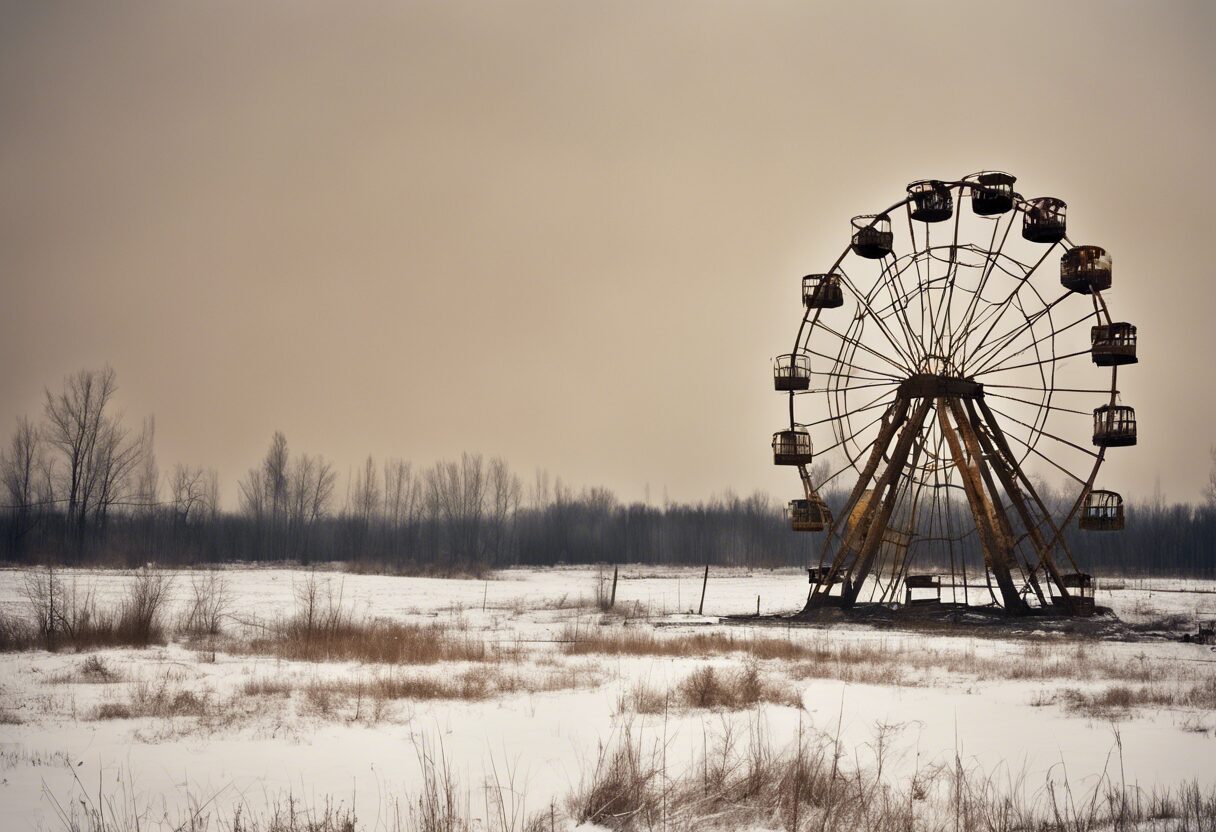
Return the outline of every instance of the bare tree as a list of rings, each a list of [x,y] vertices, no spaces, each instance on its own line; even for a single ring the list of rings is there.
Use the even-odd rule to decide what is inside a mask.
[[[461,563],[472,565],[480,564],[483,559],[485,499],[486,482],[484,462],[482,456],[464,453],[459,461],[441,461],[427,471],[424,477],[428,520],[441,531],[440,557],[449,566]]]
[[[1212,446],[1210,450],[1211,467],[1209,471],[1208,483],[1203,490],[1203,494],[1208,503],[1209,507],[1216,508],[1216,446]]]
[[[105,528],[112,506],[130,497],[132,480],[141,462],[144,451],[151,443],[146,424],[140,434],[130,438],[127,429],[121,425],[120,417],[105,417],[95,445],[87,479],[86,503],[91,504],[93,525],[98,530]]]
[[[367,527],[376,519],[380,508],[381,494],[377,470],[373,458],[369,454],[362,469],[356,473],[354,484],[351,493],[349,510],[351,515]]]
[[[154,448],[156,426],[154,417],[150,416],[145,420],[140,438],[139,464],[135,476],[135,482],[133,495],[137,501],[140,513],[149,516],[155,512],[160,497],[160,474]]]
[[[8,451],[0,451],[0,475],[3,479],[9,514],[12,519],[10,533],[12,549],[15,554],[23,550],[26,537],[43,510],[43,498],[49,496],[40,493],[40,472],[47,470],[47,463],[39,430],[28,418],[20,417]]]
[[[384,517],[389,527],[395,531],[414,521],[417,508],[417,486],[412,474],[412,466],[408,461],[398,460],[388,460],[384,466]]]
[[[513,540],[517,515],[522,501],[522,485],[518,477],[511,473],[505,460],[501,458],[493,458],[489,466],[489,496],[491,547],[492,562],[497,565],[503,562]]]
[[[288,466],[290,461],[286,437],[281,431],[276,431],[261,464],[248,472],[245,478],[238,483],[242,511],[254,521],[254,532],[260,552],[276,558],[285,558],[288,543],[289,521]]]
[[[308,559],[311,534],[315,524],[327,514],[333,496],[337,475],[330,463],[319,457],[301,454],[292,463],[287,473],[286,501],[288,510],[287,522],[289,553],[302,560]]]
[[[175,525],[187,525],[194,521],[205,520],[208,514],[208,491],[214,471],[208,472],[202,468],[183,465],[179,463],[174,468],[170,481],[170,495]]]
[[[46,389],[44,407],[47,423],[45,438],[50,447],[60,453],[64,462],[62,492],[65,496],[67,525],[78,544],[83,543],[89,524],[98,529],[104,529],[111,507],[126,497],[132,476],[151,444],[150,424],[137,436],[131,439],[119,415],[110,415],[108,407],[117,389],[116,377],[112,368],[107,366],[100,370],[82,370],[68,377],[57,395]]]
[[[114,369],[107,366],[100,370],[82,370],[66,378],[63,389],[57,394],[45,389],[44,410],[47,422],[46,442],[62,454],[64,461],[64,492],[68,526],[82,538],[90,507],[87,497],[90,485],[96,479],[91,466],[96,459],[98,439],[106,428],[105,410],[117,388]]]

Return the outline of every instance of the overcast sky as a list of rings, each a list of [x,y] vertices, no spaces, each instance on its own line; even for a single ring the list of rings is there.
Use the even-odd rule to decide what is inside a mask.
[[[1211,265],[1216,134],[1216,17],[1211,3],[896,3],[311,2],[2,3],[0,20],[0,425],[40,411],[42,390],[76,369],[110,363],[118,372],[121,406],[131,418],[156,415],[161,468],[179,461],[217,467],[227,502],[278,428],[294,450],[325,454],[343,474],[368,453],[428,462],[467,450],[502,455],[525,474],[539,465],[578,485],[605,484],[627,497],[698,499],[728,488],[794,495],[797,481],[771,465],[768,437],[785,419],[784,402],[770,389],[769,358],[788,349],[798,318],[798,275],[827,268],[846,242],[849,216],[895,203],[908,181],[998,167],[1016,173],[1026,192],[1066,198],[1072,235],[1108,247],[1116,260],[1111,309],[1141,327],[1141,363],[1119,378],[1141,421],[1140,446],[1113,454],[1101,482],[1131,496],[1151,494],[1157,475],[1168,499],[1198,499],[1216,437],[1216,274]]]

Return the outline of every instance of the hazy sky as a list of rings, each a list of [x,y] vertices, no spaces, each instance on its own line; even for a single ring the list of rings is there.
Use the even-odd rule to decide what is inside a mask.
[[[1114,454],[1101,480],[1128,495],[1150,494],[1157,475],[1168,498],[1195,499],[1208,474],[1208,446],[1216,442],[1216,279],[1211,253],[1216,167],[1216,17],[1213,3],[890,3],[284,2],[0,3],[0,414],[6,435],[18,414],[40,412],[42,389],[81,367],[114,365],[128,416],[156,415],[161,468],[179,461],[218,467],[226,500],[279,428],[294,449],[327,455],[343,474],[367,453],[429,462],[467,450],[503,455],[526,474],[541,465],[577,484],[606,484],[627,497],[701,498],[728,487],[794,495],[797,479],[771,465],[768,437],[784,421],[784,401],[770,389],[769,358],[788,349],[798,318],[798,275],[827,268],[846,241],[849,217],[896,202],[908,181],[999,167],[1016,173],[1028,196],[1051,192],[1068,200],[1070,232],[1113,252],[1115,315],[1139,324],[1141,364],[1119,377],[1142,422],[1140,446]]]

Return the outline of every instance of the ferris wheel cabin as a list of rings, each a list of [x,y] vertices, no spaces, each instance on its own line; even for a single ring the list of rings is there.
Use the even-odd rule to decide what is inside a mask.
[[[1013,208],[1015,195],[1013,189],[1016,177],[1005,172],[989,171],[975,175],[971,191],[972,211],[979,216],[993,216],[1005,213]]]
[[[802,354],[784,354],[776,357],[774,364],[774,387],[776,391],[786,392],[793,391],[803,391],[809,389],[810,375],[810,363],[809,356]]]
[[[1137,327],[1127,322],[1113,322],[1109,324],[1091,326],[1091,351],[1093,363],[1098,366],[1118,366],[1137,363],[1136,347],[1137,343]]]
[[[788,509],[792,529],[796,531],[809,532],[817,532],[826,530],[832,523],[832,515],[830,510],[821,499],[796,499],[789,502]]]
[[[912,219],[928,223],[943,222],[953,215],[953,195],[949,187],[938,180],[920,180],[907,185],[907,191],[911,199],[910,212]]]
[[[774,465],[806,465],[811,463],[813,457],[810,433],[802,428],[777,432],[773,435],[772,446],[774,457]]]
[[[802,277],[802,292],[803,302],[806,307],[814,309],[829,308],[837,308],[843,305],[843,294],[839,276],[835,274],[811,274]]]
[[[886,213],[877,215],[863,215],[852,218],[853,229],[851,247],[854,253],[868,259],[880,259],[892,253],[893,237],[890,218]]]
[[[1115,531],[1124,529],[1124,509],[1122,496],[1114,491],[1092,490],[1087,495],[1078,522],[1079,528],[1089,531]]]
[[[1032,242],[1053,244],[1063,239],[1066,233],[1066,202],[1054,197],[1040,197],[1027,201],[1023,219],[1022,237]]]
[[[1104,448],[1134,446],[1137,440],[1137,424],[1134,408],[1124,405],[1104,405],[1093,410],[1093,445]]]
[[[1060,268],[1061,284],[1070,291],[1081,294],[1090,294],[1110,289],[1112,282],[1112,260],[1109,254],[1099,246],[1086,245],[1073,247],[1062,255]]]

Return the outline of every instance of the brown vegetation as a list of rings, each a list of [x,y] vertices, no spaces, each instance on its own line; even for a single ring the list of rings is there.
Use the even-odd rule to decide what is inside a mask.
[[[183,689],[177,685],[171,674],[166,673],[156,680],[138,680],[130,685],[127,698],[123,701],[109,701],[98,704],[91,717],[99,720],[150,717],[168,718],[177,717],[202,717],[217,714],[218,707],[210,690],[204,688],[199,692]]]
[[[165,643],[163,615],[173,581],[171,576],[154,570],[144,570],[139,573],[116,608],[104,609],[99,607],[91,591],[79,589],[75,582],[66,585],[52,568],[28,572],[25,576],[23,591],[33,625],[8,618],[0,619],[0,650],[28,649],[39,646],[49,650],[73,649],[82,650],[119,646],[145,646]]]
[[[1061,695],[1067,707],[1092,717],[1109,718],[1139,707],[1193,708],[1209,712],[1216,709],[1216,676],[1211,676],[1201,682],[1187,685],[1163,683],[1133,686],[1120,684],[1105,687],[1095,692],[1090,692],[1073,689],[1063,691]]]

